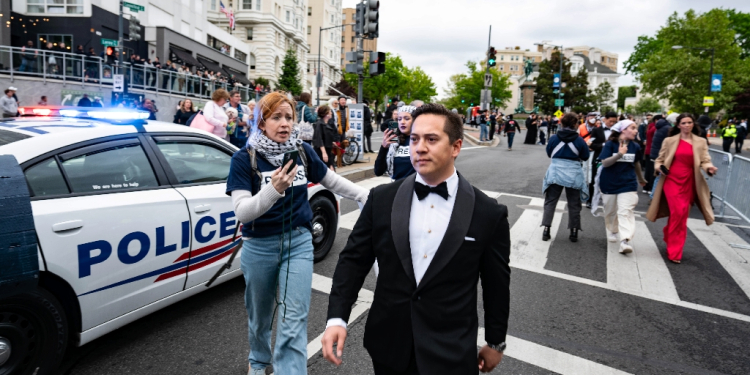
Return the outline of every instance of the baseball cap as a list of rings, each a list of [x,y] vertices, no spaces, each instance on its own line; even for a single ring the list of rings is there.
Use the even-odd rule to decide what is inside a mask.
[[[19,90],[15,87],[13,85],[12,87],[11,85],[8,89],[8,90],[17,91]]]

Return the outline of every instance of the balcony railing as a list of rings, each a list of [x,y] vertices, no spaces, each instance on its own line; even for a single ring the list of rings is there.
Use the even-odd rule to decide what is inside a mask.
[[[198,76],[165,69],[158,69],[140,64],[131,64],[126,62],[120,67],[116,59],[38,49],[0,46],[0,74],[9,74],[12,80],[19,77],[38,77],[47,80],[79,84],[90,83],[111,86],[113,82],[113,75],[119,72],[124,75],[130,89],[158,92],[204,99],[210,99],[212,92],[220,88],[230,91],[235,90],[240,92],[242,103],[254,98],[258,100],[266,92],[256,91],[254,87],[239,85],[230,86],[227,82],[222,82]]]

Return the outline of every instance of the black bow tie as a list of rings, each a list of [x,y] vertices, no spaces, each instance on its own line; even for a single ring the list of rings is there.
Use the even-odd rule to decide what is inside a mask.
[[[449,195],[447,187],[447,183],[444,181],[435,187],[431,187],[415,181],[415,192],[419,200],[423,200],[426,197],[431,193],[438,194],[446,200],[448,199]]]

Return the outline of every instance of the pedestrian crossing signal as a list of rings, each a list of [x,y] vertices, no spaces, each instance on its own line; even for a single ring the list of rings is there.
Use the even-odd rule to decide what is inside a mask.
[[[492,67],[496,66],[496,51],[494,47],[490,47],[489,51],[488,52],[488,64],[491,68]]]

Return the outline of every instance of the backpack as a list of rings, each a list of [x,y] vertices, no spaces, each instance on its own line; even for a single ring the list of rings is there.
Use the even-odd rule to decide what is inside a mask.
[[[259,178],[259,181],[262,181],[262,175],[257,166],[257,158],[256,151],[248,145],[247,148],[253,174]],[[308,165],[307,155],[302,145],[298,144],[297,148],[305,173],[307,179],[309,171],[307,167]],[[251,192],[254,197],[257,194],[260,188],[260,184],[257,188],[253,183]]]
[[[300,121],[298,125],[299,134],[299,138],[305,141],[312,141],[314,136],[314,129],[313,125],[308,122],[304,121],[304,114],[307,106],[303,104],[301,112],[299,115],[300,117]]]

